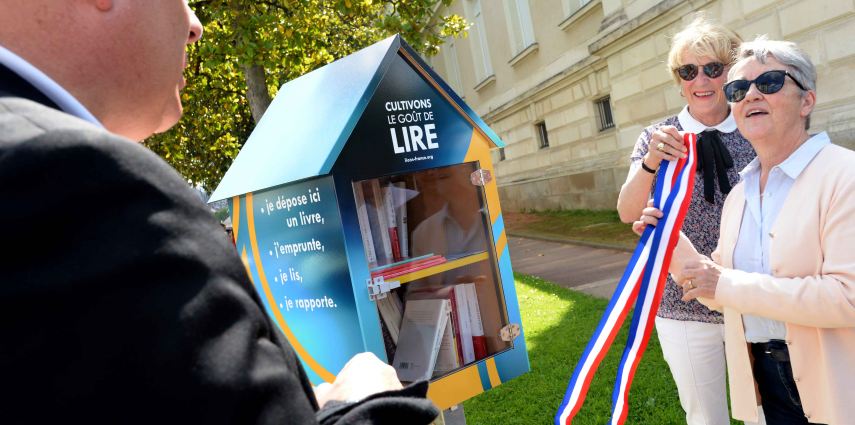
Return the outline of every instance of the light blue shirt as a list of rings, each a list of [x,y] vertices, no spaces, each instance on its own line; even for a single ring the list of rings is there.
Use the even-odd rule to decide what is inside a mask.
[[[11,51],[0,45],[0,64],[2,64],[31,84],[57,105],[65,112],[87,121],[99,127],[103,127],[101,123],[75,98],[70,93],[41,71],[25,60]]]
[[[830,143],[828,135],[823,132],[809,138],[784,161],[770,170],[763,194],[760,193],[760,166],[759,157],[754,159],[740,174],[745,185],[745,207],[737,243],[733,255],[734,269],[771,275],[770,256],[771,230],[794,182],[821,149]],[[743,317],[746,341],[752,343],[768,342],[773,339],[784,340],[786,336],[786,328],[784,322],[746,314]]]

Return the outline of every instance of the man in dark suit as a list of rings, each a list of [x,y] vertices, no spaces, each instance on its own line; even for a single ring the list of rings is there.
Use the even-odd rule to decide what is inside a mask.
[[[425,397],[426,382],[402,389],[393,369],[369,354],[357,355],[339,374],[336,381],[313,390],[293,350],[265,314],[241,264],[219,224],[175,171],[135,141],[175,125],[181,114],[180,94],[186,46],[198,40],[203,28],[184,0],[0,0],[0,222],[4,226],[0,264],[0,377],[0,422],[5,423],[278,423],[428,423],[439,413]]]

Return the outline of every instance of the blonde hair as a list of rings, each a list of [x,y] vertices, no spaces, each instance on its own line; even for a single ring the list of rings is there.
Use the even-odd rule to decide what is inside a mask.
[[[682,56],[684,52],[689,52],[699,57],[712,57],[726,65],[733,63],[735,51],[742,41],[738,34],[721,25],[708,20],[703,14],[698,14],[694,20],[682,30],[673,36],[667,62],[668,71],[679,85],[681,79],[674,70],[683,65]]]

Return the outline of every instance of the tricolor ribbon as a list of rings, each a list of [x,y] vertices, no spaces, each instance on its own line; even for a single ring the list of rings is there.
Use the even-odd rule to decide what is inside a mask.
[[[595,332],[578,362],[571,378],[564,398],[555,417],[555,425],[570,425],[583,404],[594,373],[605,356],[625,319],[631,305],[635,300],[635,307],[627,341],[619,366],[612,398],[612,412],[610,424],[623,424],[627,418],[629,390],[636,370],[648,342],[667,276],[672,252],[679,238],[679,232],[691,199],[695,178],[695,170],[697,135],[687,132],[683,138],[688,151],[686,158],[662,163],[666,166],[660,166],[654,191],[653,205],[662,211],[663,215],[656,226],[647,226]]]

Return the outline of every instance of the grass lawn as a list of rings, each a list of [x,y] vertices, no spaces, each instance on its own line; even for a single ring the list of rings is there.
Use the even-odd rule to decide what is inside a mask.
[[[528,236],[555,237],[572,240],[620,246],[631,249],[635,248],[638,238],[631,230],[630,225],[621,222],[615,210],[567,210],[565,211],[552,211],[528,213],[517,213],[505,212],[504,219],[508,232],[522,236]]]
[[[607,301],[569,290],[535,277],[516,274],[516,285],[532,372],[527,373],[464,403],[467,425],[551,424],[565,391],[575,365],[597,325],[607,305]],[[646,352],[637,370],[630,394],[630,407],[626,424],[685,424],[685,416],[679,404],[676,388],[654,333],[651,337]],[[618,363],[626,341],[628,324],[632,313],[628,314],[626,323],[600,367],[592,382],[584,405],[573,421],[574,425],[601,425],[608,423],[611,407],[611,396]]]

